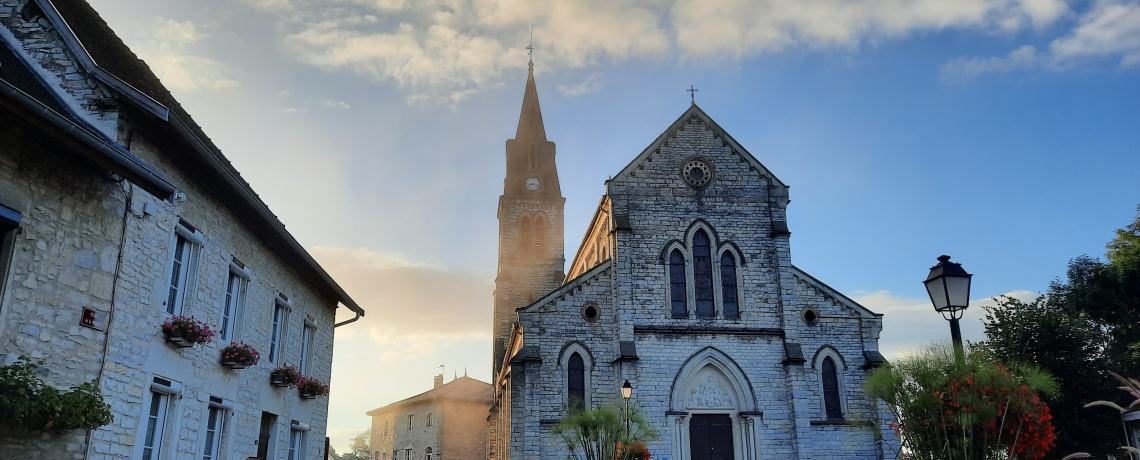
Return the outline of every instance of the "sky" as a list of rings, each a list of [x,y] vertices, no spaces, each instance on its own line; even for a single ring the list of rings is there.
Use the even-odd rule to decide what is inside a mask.
[[[932,311],[921,282],[939,254],[949,254],[976,277],[962,332],[968,340],[984,339],[982,307],[1001,294],[1030,299],[1064,273],[1067,260],[1080,255],[1103,256],[1105,242],[1135,217],[1140,200],[1140,0],[804,0],[591,0],[554,2],[515,0],[89,0],[130,47],[150,66],[295,236],[369,314],[336,332],[328,433],[339,450],[370,422],[363,412],[427,390],[436,372],[490,380],[490,325],[497,241],[496,209],[505,169],[505,141],[515,133],[526,75],[527,45],[533,42],[536,77],[548,138],[557,144],[557,160],[566,209],[566,241],[578,242],[609,177],[616,173],[688,108],[692,84],[697,103],[791,189],[789,210],[793,263],[886,317],[879,346],[890,359],[949,333],[945,321]]]

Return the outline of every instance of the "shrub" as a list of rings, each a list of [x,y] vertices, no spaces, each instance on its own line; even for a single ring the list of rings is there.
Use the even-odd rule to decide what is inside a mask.
[[[252,366],[258,363],[260,356],[258,352],[251,346],[245,343],[232,342],[221,350],[221,361],[224,363],[232,363],[244,366]]]
[[[20,427],[31,430],[49,430],[60,432],[76,429],[92,429],[109,424],[113,421],[110,405],[105,402],[96,381],[87,382],[64,392],[45,384],[36,374],[36,370],[43,365],[43,361],[34,362],[22,355],[14,364],[0,367],[0,422],[11,427]]]
[[[572,459],[577,460],[648,460],[651,456],[643,441],[656,439],[657,434],[641,414],[633,407],[627,415],[621,405],[611,404],[589,410],[573,410],[552,429],[553,433],[562,437]],[[630,430],[626,429],[628,416]]]
[[[1049,374],[1030,366],[1008,366],[995,362],[981,352],[969,353],[964,363],[958,364],[949,345],[932,345],[921,351],[877,370],[869,376],[865,388],[868,394],[885,401],[896,419],[891,425],[901,444],[900,449],[910,459],[982,460],[1002,456],[1024,460],[1041,458],[1052,448],[1055,437],[1048,408],[1039,397],[1039,393],[1053,394],[1058,390]]]
[[[215,333],[203,322],[195,320],[191,317],[179,316],[173,316],[162,325],[162,332],[169,338],[178,338],[196,344],[203,344],[210,343]]]

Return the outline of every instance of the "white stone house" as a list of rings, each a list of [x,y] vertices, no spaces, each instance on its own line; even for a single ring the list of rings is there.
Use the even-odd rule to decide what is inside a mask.
[[[88,459],[324,459],[328,398],[302,399],[297,390],[270,385],[269,371],[278,366],[295,365],[307,376],[329,383],[337,308],[348,308],[343,325],[363,315],[363,311],[297,242],[150,71],[83,0],[0,0],[0,357],[6,365],[22,355],[45,360],[43,380],[62,389],[97,379],[114,415],[114,423],[95,430],[56,433],[17,429],[0,432],[0,458]],[[167,344],[160,325],[173,315],[194,316],[219,333],[213,343],[185,349]],[[232,341],[250,344],[262,353],[258,365],[233,370],[220,364],[220,348]]]
[[[620,387],[627,381],[634,387],[633,401],[660,436],[647,445],[656,460],[859,459],[893,458],[898,447],[888,426],[891,417],[882,402],[866,396],[861,389],[869,372],[884,362],[877,345],[883,318],[793,265],[786,211],[790,188],[694,103],[625,167],[613,174],[564,279],[550,281],[562,262],[562,204],[554,161],[554,145],[545,137],[532,73],[528,79],[518,133],[507,145],[507,178],[500,204],[500,259],[495,308],[495,403],[490,412],[489,452],[492,460],[561,459],[568,454],[561,438],[550,431],[573,405],[588,408],[621,403]],[[537,238],[536,216],[553,223]],[[534,241],[556,243],[548,249]]]

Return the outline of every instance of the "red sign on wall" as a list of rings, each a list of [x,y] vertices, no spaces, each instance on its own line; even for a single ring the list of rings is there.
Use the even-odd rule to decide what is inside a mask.
[[[108,314],[104,312],[97,311],[86,307],[83,310],[80,325],[86,327],[101,331],[105,330],[107,324]]]

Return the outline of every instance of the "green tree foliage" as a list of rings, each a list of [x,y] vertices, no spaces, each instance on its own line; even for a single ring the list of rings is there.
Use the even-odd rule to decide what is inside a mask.
[[[22,355],[14,364],[0,367],[0,423],[29,430],[49,430],[60,432],[76,429],[92,429],[111,423],[113,419],[110,407],[104,400],[98,386],[93,380],[64,392],[46,384],[36,375],[43,362],[33,362]]]
[[[995,307],[987,309],[985,324],[987,339],[984,345],[998,359],[1004,362],[1029,362],[1040,366],[1054,375],[1060,387],[1060,394],[1045,399],[1053,411],[1058,440],[1052,458],[1060,458],[1067,452],[1090,452],[1102,458],[1112,453],[1121,442],[1119,419],[1108,412],[1093,413],[1081,408],[1093,400],[1114,398],[1117,387],[1107,371],[1128,372],[1140,364],[1140,207],[1136,220],[1124,228],[1116,231],[1116,238],[1107,244],[1107,263],[1083,255],[1070,261],[1065,279],[1052,282],[1048,294],[1029,302],[1002,297]]]
[[[343,454],[338,455],[330,446],[330,457],[336,460],[371,460],[371,427],[361,432],[350,441],[349,451]]]
[[[958,363],[952,346],[948,344],[935,344],[876,370],[866,379],[865,392],[886,402],[896,421],[892,426],[901,445],[898,449],[904,458],[916,460],[985,460],[993,458],[1039,459],[1051,448],[1054,438],[1049,410],[1037,395],[1041,393],[1048,394],[1056,392],[1057,386],[1049,374],[1034,366],[1020,365],[1005,366],[993,361],[992,357],[976,349],[967,355],[964,363]]]
[[[607,405],[590,410],[575,410],[553,427],[552,432],[562,437],[571,457],[575,460],[633,460],[649,453],[621,446],[643,446],[645,441],[656,439],[657,435],[644,417],[632,406],[627,414],[621,405]],[[628,415],[630,430],[627,430],[626,415]]]

